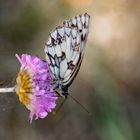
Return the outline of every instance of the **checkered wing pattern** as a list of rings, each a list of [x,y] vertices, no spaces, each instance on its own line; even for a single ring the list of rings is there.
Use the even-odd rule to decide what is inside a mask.
[[[85,49],[85,45],[86,43],[89,30],[89,28],[90,16],[86,13],[81,15],[80,15],[73,18],[67,21],[64,21],[62,26],[55,27],[57,28],[49,34],[49,37],[47,42],[46,43],[45,47],[46,59],[49,65],[52,76],[57,85],[58,84],[64,87],[69,87],[76,76],[78,72],[84,55]]]

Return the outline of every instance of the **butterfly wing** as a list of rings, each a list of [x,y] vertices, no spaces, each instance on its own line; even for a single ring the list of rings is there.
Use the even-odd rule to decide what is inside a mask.
[[[62,86],[70,86],[71,84],[78,72],[84,55],[85,47],[86,42],[88,33],[90,16],[89,15],[85,13],[85,14],[77,16],[69,20],[64,22],[62,26],[57,27],[54,31],[50,33],[48,40],[46,43],[45,47],[46,59],[50,67],[50,70],[52,74],[54,81],[59,81]]]
[[[73,37],[72,43],[72,47],[76,49],[75,54],[77,50],[77,52],[78,52],[75,57],[73,54],[72,63],[73,65],[74,63],[74,68],[72,72],[68,77],[68,78],[67,82],[65,78],[65,81],[64,86],[65,84],[69,86],[70,86],[77,74],[80,68],[84,54],[85,51],[85,47],[86,43],[89,30],[89,27],[90,17],[86,12],[85,14],[77,16],[68,21],[66,21],[64,22],[64,26],[68,27],[72,29],[72,39]],[[77,30],[76,37],[75,36],[74,29],[76,29]]]

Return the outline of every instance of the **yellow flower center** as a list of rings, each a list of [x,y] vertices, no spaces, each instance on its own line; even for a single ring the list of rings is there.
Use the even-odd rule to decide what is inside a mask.
[[[31,90],[31,85],[29,72],[28,74],[27,71],[20,70],[16,79],[17,84],[16,93],[19,97],[19,100],[28,108],[29,103],[30,105],[30,100],[29,95],[30,95],[32,91]]]

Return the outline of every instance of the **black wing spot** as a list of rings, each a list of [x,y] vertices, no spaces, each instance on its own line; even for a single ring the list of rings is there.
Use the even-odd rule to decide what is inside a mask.
[[[88,28],[86,26],[86,21],[84,24],[84,28]]]
[[[50,65],[55,66],[53,63],[52,58],[54,61],[54,57],[49,53],[48,52],[48,57],[49,57],[51,62]]]
[[[75,66],[75,65],[71,63],[74,61],[70,61],[69,63],[68,61],[68,69],[69,69],[73,70]]]
[[[51,37],[52,42],[52,46],[56,46],[58,44],[58,40],[55,40],[55,39]]]
[[[58,32],[57,38],[58,44],[61,44],[63,41],[63,36],[62,38]]]
[[[86,38],[86,34],[85,37],[82,33],[81,37],[81,41],[84,41]]]
[[[82,31],[82,29],[79,29],[80,34]]]
[[[65,41],[65,40],[64,36],[62,39],[61,37],[61,42]]]
[[[55,45],[59,44],[59,40],[55,40],[54,42],[54,46]]]
[[[62,62],[66,57],[65,53],[63,51],[62,53],[61,58]]]
[[[76,27],[76,25],[72,24],[71,27]]]
[[[57,55],[55,54],[54,58],[55,62],[55,65],[58,69],[60,66],[60,65]]]

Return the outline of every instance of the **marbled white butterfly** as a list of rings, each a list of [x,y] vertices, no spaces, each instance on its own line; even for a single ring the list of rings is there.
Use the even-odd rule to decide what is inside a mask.
[[[81,15],[80,15],[73,18],[67,21],[64,21],[62,26],[58,26],[55,30],[50,33],[49,36],[48,40],[45,44],[45,47],[46,59],[49,65],[51,74],[53,78],[55,86],[55,90],[59,95],[64,97],[66,98],[68,94],[68,88],[71,84],[76,76],[80,68],[84,54],[85,50],[85,47],[89,30],[89,28],[90,16],[86,13]]]

